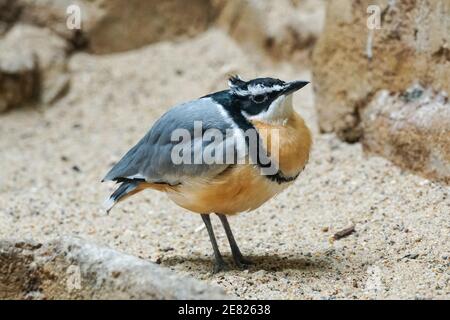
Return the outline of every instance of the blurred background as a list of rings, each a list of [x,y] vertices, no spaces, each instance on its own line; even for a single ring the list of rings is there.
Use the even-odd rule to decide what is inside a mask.
[[[311,299],[362,298],[450,298],[450,201],[449,197],[450,165],[450,0],[381,1],[270,0],[129,0],[0,0],[0,258],[0,268],[10,271],[0,274],[0,298],[79,298],[106,297],[148,297],[136,288],[110,285],[122,278],[104,274],[108,285],[94,287],[99,275],[92,272],[93,256],[54,259],[45,263],[35,257],[66,257],[71,247],[106,246],[174,271],[178,275],[196,278],[205,284],[219,286],[224,294],[245,298]],[[151,126],[170,106],[225,88],[231,74],[239,74],[245,79],[267,76],[288,80],[309,80],[313,83],[295,95],[294,104],[314,133],[314,148],[309,165],[293,187],[253,213],[243,214],[231,220],[242,249],[258,263],[249,269],[210,276],[210,246],[200,218],[173,205],[163,195],[151,191],[130,200],[107,216],[100,205],[114,186],[99,183],[107,171]],[[65,290],[67,264],[80,266],[83,289]],[[330,241],[335,233],[352,225],[356,232],[339,241]],[[120,274],[127,274],[119,264],[112,268]],[[225,251],[225,236],[219,232],[218,237]],[[31,273],[30,261],[40,261]]]

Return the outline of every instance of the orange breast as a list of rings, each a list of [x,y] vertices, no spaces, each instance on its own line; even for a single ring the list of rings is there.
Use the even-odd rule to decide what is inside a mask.
[[[285,124],[274,125],[261,122],[253,122],[253,124],[263,137],[265,132],[267,133],[267,139],[263,139],[264,145],[267,151],[271,154],[271,150],[278,150],[279,167],[285,176],[294,176],[300,172],[304,167],[309,159],[309,155],[312,143],[312,139],[310,131],[300,116],[295,111]],[[277,140],[272,137],[275,134],[279,135]]]

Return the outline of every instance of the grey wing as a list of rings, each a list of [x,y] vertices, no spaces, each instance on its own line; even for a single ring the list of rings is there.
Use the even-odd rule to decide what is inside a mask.
[[[172,134],[177,128],[189,133],[194,138],[194,121],[201,121],[203,131],[213,128],[223,133],[232,128],[232,123],[226,120],[218,105],[210,98],[203,98],[198,100],[179,105],[171,109],[158,120],[147,134],[109,171],[104,180],[114,180],[118,181],[140,179],[150,182],[159,183],[167,183],[173,185],[181,183],[193,177],[213,177],[226,169],[229,165],[220,163],[208,164],[202,163],[196,164],[174,163],[172,155],[173,148],[180,142],[172,140]],[[192,152],[194,152],[194,140],[189,142]],[[202,142],[204,148],[206,142]]]

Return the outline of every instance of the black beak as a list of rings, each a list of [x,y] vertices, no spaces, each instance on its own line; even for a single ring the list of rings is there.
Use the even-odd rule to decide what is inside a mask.
[[[290,94],[302,88],[311,82],[307,81],[293,81],[288,83],[285,89],[284,95]]]

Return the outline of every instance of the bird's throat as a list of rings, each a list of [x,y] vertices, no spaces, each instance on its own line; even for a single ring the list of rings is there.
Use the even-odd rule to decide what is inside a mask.
[[[292,98],[292,94],[286,96],[281,96],[274,100],[270,106],[266,111],[255,116],[251,117],[251,121],[257,121],[273,125],[285,125],[290,117],[291,117],[294,111]]]

